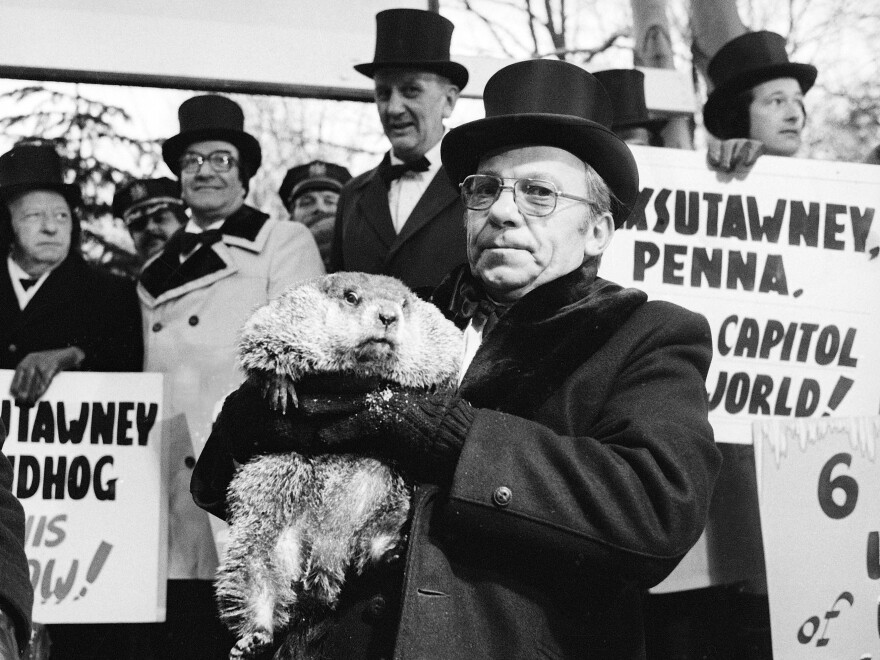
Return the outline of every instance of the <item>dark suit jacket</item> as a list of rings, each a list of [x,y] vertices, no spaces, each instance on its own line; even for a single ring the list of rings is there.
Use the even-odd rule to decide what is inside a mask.
[[[412,288],[437,286],[444,276],[456,266],[466,262],[464,208],[457,191],[442,167],[419,201],[399,234],[395,233],[387,200],[388,190],[375,169],[355,177],[342,189],[339,200],[330,263],[330,271],[359,271],[396,277]]]
[[[84,351],[85,358],[81,366],[82,371],[142,371],[143,347],[140,313],[134,282],[112,275],[86,263],[77,255],[71,255],[51,273],[23,311],[19,307],[5,262],[0,267],[0,369],[14,369],[27,353],[76,346]]]

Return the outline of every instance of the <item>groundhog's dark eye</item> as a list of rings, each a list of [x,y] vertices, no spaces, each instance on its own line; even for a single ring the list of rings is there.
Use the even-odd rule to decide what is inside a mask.
[[[348,290],[344,294],[344,299],[348,304],[353,305],[357,305],[360,301],[360,297],[353,291]]]

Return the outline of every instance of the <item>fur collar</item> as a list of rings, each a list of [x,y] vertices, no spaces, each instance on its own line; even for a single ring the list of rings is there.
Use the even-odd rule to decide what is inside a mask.
[[[648,299],[646,293],[632,288],[626,289],[614,283],[596,277],[596,264],[588,263],[580,269],[542,286],[526,295],[501,315],[495,327],[484,339],[460,386],[459,393],[474,406],[488,408],[529,417],[579,367],[604,345],[638,307]],[[455,270],[438,288],[432,300],[461,328],[468,323],[466,299],[470,288],[480,293],[482,289],[477,281],[465,267]]]
[[[180,259],[183,229],[171,237],[164,247],[163,251],[146,264],[139,277],[142,287],[155,299],[163,293],[227,268],[226,261],[210,246],[205,246],[181,263]],[[224,242],[257,251],[262,248],[257,240],[269,216],[247,205],[243,205],[225,220],[220,229]]]

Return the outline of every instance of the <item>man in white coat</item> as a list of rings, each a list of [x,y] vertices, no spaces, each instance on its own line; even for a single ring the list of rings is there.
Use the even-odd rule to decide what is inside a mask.
[[[163,159],[181,183],[181,195],[192,216],[187,225],[170,239],[161,253],[145,264],[138,287],[143,313],[145,370],[165,373],[163,434],[169,468],[169,571],[167,620],[159,643],[167,646],[160,658],[226,658],[232,641],[217,618],[211,585],[219,558],[207,514],[194,504],[189,489],[192,469],[210,433],[214,411],[226,394],[240,385],[243,376],[236,367],[236,337],[251,311],[269,301],[292,283],[325,273],[319,252],[310,231],[300,223],[279,222],[244,203],[250,180],[262,162],[259,141],[243,130],[243,111],[234,101],[219,95],[204,95],[188,99],[179,108],[180,132],[163,143]]]

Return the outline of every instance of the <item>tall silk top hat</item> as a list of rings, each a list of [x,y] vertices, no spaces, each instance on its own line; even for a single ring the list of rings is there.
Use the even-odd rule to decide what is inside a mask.
[[[614,117],[611,128],[616,131],[622,129],[643,127],[653,132],[661,130],[666,124],[668,120],[651,118],[646,105],[644,83],[645,77],[643,72],[636,69],[612,69],[595,72],[594,75],[599,81],[610,97],[614,110]]]
[[[24,193],[34,190],[48,190],[57,192],[63,196],[72,210],[82,204],[81,192],[77,185],[63,183],[62,160],[54,147],[47,144],[18,144],[0,157],[0,200],[7,202]]]
[[[183,102],[178,111],[180,132],[165,141],[162,147],[163,159],[174,174],[179,177],[180,173],[179,159],[191,144],[203,141],[217,140],[229,142],[239,150],[240,158],[249,178],[255,174],[261,163],[261,149],[258,140],[244,131],[244,118],[242,109],[237,103],[223,96],[210,94],[193,97]]]
[[[486,83],[484,94],[485,118],[466,123],[449,131],[441,142],[441,160],[452,181],[457,184],[476,172],[481,158],[490,153],[521,146],[554,146],[569,152],[592,166],[608,185],[617,200],[611,204],[615,226],[619,227],[627,217],[639,194],[638,169],[634,158],[628,147],[610,128],[613,118],[612,104],[606,91],[595,77],[578,66],[558,60],[529,60],[512,64],[499,70]]]
[[[799,82],[802,92],[806,93],[813,85],[817,76],[817,68],[808,64],[790,62],[785,47],[785,39],[777,33],[766,31],[759,31],[744,34],[729,41],[711,59],[708,66],[708,76],[713,86],[703,110],[705,127],[714,135],[724,137],[723,112],[738,94],[763,82],[780,78],[794,78]]]
[[[397,8],[381,11],[376,16],[376,42],[373,62],[355,65],[353,69],[372,78],[376,70],[383,68],[399,68],[429,71],[445,76],[461,90],[468,82],[469,75],[467,69],[459,63],[450,61],[450,44],[454,26],[451,21],[437,13],[420,9]]]

